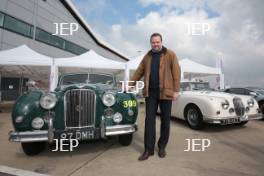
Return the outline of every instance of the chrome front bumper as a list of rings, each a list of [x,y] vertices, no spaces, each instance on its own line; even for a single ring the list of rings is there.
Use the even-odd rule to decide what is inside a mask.
[[[53,142],[54,135],[54,131],[53,127],[52,122],[48,122],[52,124],[50,125],[49,126],[49,130],[42,130],[26,131],[22,132],[10,131],[9,134],[9,141],[14,142],[40,142],[42,141]],[[133,133],[137,131],[137,124],[122,125],[106,126],[105,127],[105,122],[103,116],[102,118],[100,132],[101,138],[106,138],[107,136],[111,136],[128,134]]]
[[[108,136],[120,135],[132,133],[136,131],[137,131],[137,125],[135,124],[131,125],[118,125],[106,127],[105,135]]]
[[[25,131],[21,132],[11,131],[7,134],[9,134],[9,141],[14,142],[40,142],[45,141],[52,142],[54,137],[53,120],[51,117],[48,122],[48,130],[43,130]]]
[[[34,142],[49,141],[48,136],[48,130],[39,130],[37,131],[28,131],[22,132],[10,131],[9,134],[9,141],[14,142]]]
[[[248,118],[250,120],[256,120],[263,119],[264,117],[264,115],[262,113],[258,113],[258,114],[249,115]]]
[[[239,118],[240,122],[252,120],[258,120],[263,118],[263,114],[262,113],[258,113],[256,114],[250,115],[246,115],[242,117],[238,117],[234,116],[230,117],[210,117],[206,116],[203,118],[204,122],[214,124],[223,124],[223,122],[230,119],[234,119]]]

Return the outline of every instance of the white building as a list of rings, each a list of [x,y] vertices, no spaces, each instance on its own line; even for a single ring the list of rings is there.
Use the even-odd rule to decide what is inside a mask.
[[[108,45],[97,37],[91,29],[91,28],[74,6],[70,0],[0,0],[0,50],[10,49],[25,44],[32,49],[42,54],[56,58],[69,57],[81,54],[91,49],[104,57],[118,61],[128,61],[128,58]],[[51,35],[56,33],[56,25],[54,23],[78,23],[78,30],[71,35]],[[3,77],[13,77],[22,72],[35,73],[33,68],[21,66],[15,69],[12,67],[0,67],[0,74]],[[14,86],[4,85],[0,86],[6,89],[13,88],[9,92],[12,94],[19,89],[14,82]],[[40,78],[41,80],[41,68],[36,68]],[[13,84],[11,80],[6,80],[4,81],[11,85]],[[9,94],[5,92],[5,95]],[[1,90],[5,91],[9,90]]]

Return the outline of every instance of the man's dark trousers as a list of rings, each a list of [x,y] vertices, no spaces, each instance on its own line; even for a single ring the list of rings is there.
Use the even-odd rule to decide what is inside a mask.
[[[159,88],[150,88],[149,91],[149,96],[145,98],[146,102],[146,110],[145,127],[144,140],[145,150],[150,152],[154,152],[156,135],[156,115],[158,107],[158,105],[160,106],[161,120],[160,137],[158,143],[158,147],[161,149],[165,149],[166,146],[168,142],[170,130],[170,120],[171,112],[172,100],[160,100],[159,97]]]

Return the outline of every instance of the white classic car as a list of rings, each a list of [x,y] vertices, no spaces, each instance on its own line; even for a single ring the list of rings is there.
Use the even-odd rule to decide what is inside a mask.
[[[210,123],[223,125],[232,124],[237,124],[242,125],[246,124],[249,120],[254,119],[261,119],[262,117],[258,104],[254,98],[250,96],[239,95],[216,91],[210,90],[208,82],[181,82],[181,88],[180,95],[177,101],[173,101],[172,106],[172,117],[174,117],[186,120],[191,129],[201,129],[205,123]]]

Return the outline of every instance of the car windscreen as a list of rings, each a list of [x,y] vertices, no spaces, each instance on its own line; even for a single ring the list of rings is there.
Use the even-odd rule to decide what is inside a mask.
[[[186,83],[181,83],[181,88],[183,91],[196,90],[210,90],[209,83],[198,83],[184,82]]]
[[[202,90],[206,90],[210,89],[210,88],[208,83],[195,83],[193,84],[195,89]]]
[[[112,85],[114,82],[113,76],[109,75],[97,74],[89,74],[89,83],[92,84],[103,84]]]
[[[73,75],[66,75],[62,77],[62,80],[60,84],[63,85],[79,84],[82,83],[88,83],[88,74],[77,74]]]
[[[254,90],[256,93],[264,95],[264,89],[258,88],[260,89],[254,89]]]

